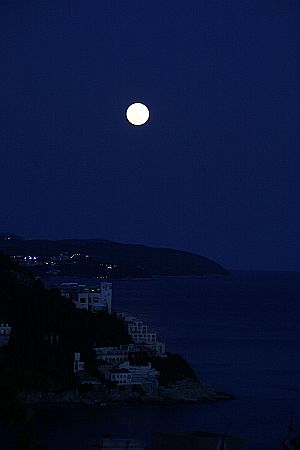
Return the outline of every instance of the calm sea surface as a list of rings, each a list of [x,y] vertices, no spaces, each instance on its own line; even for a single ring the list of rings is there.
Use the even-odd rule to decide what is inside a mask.
[[[256,450],[279,449],[283,438],[286,434],[290,413],[295,412],[296,422],[300,423],[300,273],[240,272],[224,278],[165,278],[148,281],[118,281],[113,284],[114,310],[131,312],[151,325],[167,343],[167,349],[184,355],[202,379],[206,382],[236,395],[238,400],[199,405],[158,406],[117,406],[97,408],[52,408],[40,412],[38,419],[40,433],[50,450],[85,450],[91,448],[91,443],[105,433],[118,437],[133,437],[145,439],[150,447],[152,431],[167,430],[189,430],[196,429],[223,432],[228,423],[232,422],[231,434],[245,437],[246,448]]]

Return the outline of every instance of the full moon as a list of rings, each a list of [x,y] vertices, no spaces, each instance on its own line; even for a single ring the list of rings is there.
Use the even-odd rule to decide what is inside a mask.
[[[126,115],[127,119],[131,124],[136,125],[142,125],[146,123],[148,121],[150,114],[149,110],[146,105],[145,105],[141,103],[133,103],[127,108]]]

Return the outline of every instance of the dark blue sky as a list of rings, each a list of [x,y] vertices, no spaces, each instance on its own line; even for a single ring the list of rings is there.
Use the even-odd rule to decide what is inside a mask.
[[[190,250],[219,261],[229,268],[300,269],[300,4],[298,0],[207,0],[173,1],[113,0],[66,1],[0,0],[0,128],[1,162],[0,170],[1,220],[0,230],[13,232],[28,238],[94,237]],[[125,109],[133,101],[145,102],[151,110],[151,120],[145,127],[133,127],[126,122]]]

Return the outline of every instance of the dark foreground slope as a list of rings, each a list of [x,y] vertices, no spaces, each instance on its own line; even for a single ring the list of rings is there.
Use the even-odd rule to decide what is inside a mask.
[[[108,315],[105,311],[94,315],[90,312],[76,309],[73,303],[65,300],[57,290],[47,290],[39,281],[35,280],[33,274],[26,269],[21,267],[8,257],[0,252],[0,317],[1,323],[9,323],[12,328],[10,339],[7,347],[1,347],[0,358],[0,383],[5,370],[11,370],[14,375],[21,377],[15,380],[19,389],[20,383],[24,383],[24,388],[28,388],[28,382],[32,388],[49,383],[49,389],[54,386],[65,388],[73,384],[74,379],[73,368],[75,352],[80,352],[83,358],[94,367],[95,359],[93,346],[111,346],[130,343],[131,339],[123,322],[114,315]],[[14,381],[11,375],[10,382]]]
[[[33,255],[41,257],[57,256],[64,252],[70,254],[79,254],[83,256],[88,255],[92,258],[89,263],[91,275],[95,275],[94,270],[97,265],[108,263],[122,267],[121,276],[192,276],[215,275],[224,275],[228,273],[221,265],[202,256],[192,253],[165,248],[155,248],[142,245],[128,244],[123,244],[105,240],[88,239],[58,240],[56,241],[42,240],[0,239],[0,249],[10,255]],[[84,262],[83,259],[78,261],[82,275]],[[65,263],[62,272],[70,270]]]
[[[76,309],[72,302],[67,301],[61,297],[58,291],[45,289],[42,284],[37,281],[29,270],[16,264],[12,259],[0,252],[0,323],[7,323],[11,325],[12,329],[8,345],[0,347],[0,428],[4,425],[20,450],[44,450],[45,448],[39,440],[35,428],[33,411],[28,407],[20,397],[20,392],[61,392],[78,387],[78,381],[74,372],[74,352],[80,352],[90,373],[96,372],[96,364],[94,346],[111,346],[130,343],[131,339],[127,332],[125,325],[115,316],[109,315],[105,312],[96,314]]]

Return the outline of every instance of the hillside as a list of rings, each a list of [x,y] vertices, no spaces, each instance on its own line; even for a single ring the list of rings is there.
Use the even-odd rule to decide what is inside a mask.
[[[78,387],[78,381],[74,373],[74,352],[80,352],[91,374],[96,372],[96,362],[93,348],[96,344],[100,346],[125,344],[132,341],[123,323],[113,315],[109,316],[106,312],[94,314],[87,311],[77,310],[73,304],[61,297],[58,291],[45,289],[26,268],[21,267],[7,256],[0,252],[0,317],[1,323],[8,323],[12,328],[8,346],[0,346],[0,427],[6,426],[9,437],[16,442],[16,448],[23,450],[45,450],[37,435],[34,418],[34,411],[28,407],[19,395],[22,392],[62,392]]]
[[[56,257],[64,253],[69,255],[77,254],[77,261],[73,260],[72,265],[65,261],[61,261],[59,269],[62,275],[66,273],[68,275],[80,273],[86,275],[96,276],[100,265],[109,263],[114,266],[110,273],[112,278],[135,277],[168,276],[192,276],[215,275],[227,275],[227,270],[217,263],[197,254],[166,248],[156,248],[142,245],[118,243],[106,240],[90,239],[46,240],[28,240],[0,238],[0,250],[10,255],[34,255],[41,258]],[[90,259],[84,259],[88,255]]]
[[[87,361],[94,360],[93,345],[101,346],[126,344],[132,341],[123,323],[113,315],[109,315],[105,312],[94,314],[87,311],[76,309],[73,303],[65,300],[57,290],[47,290],[40,282],[36,280],[31,272],[15,263],[8,256],[0,253],[0,315],[1,323],[10,323],[12,331],[8,346],[5,352],[5,358],[0,359],[0,373],[3,362],[12,369],[20,371],[29,371],[32,375],[32,383],[36,375],[48,376],[62,385],[72,382],[73,370],[74,352],[80,352]]]

